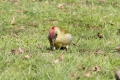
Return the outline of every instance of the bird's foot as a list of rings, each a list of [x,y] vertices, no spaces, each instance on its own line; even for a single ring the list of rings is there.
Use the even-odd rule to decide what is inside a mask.
[[[53,50],[57,49],[55,47],[51,47],[52,51]]]

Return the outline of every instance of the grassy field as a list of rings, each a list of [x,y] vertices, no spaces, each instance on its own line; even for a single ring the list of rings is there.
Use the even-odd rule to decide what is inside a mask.
[[[49,1],[43,0],[0,0],[0,80],[115,80],[114,72],[120,65],[120,54],[113,49],[120,43],[120,1],[118,0],[47,0]],[[49,48],[49,42],[47,38],[49,30],[51,26],[55,26],[62,27],[66,28],[72,34],[73,38],[72,44],[67,52],[64,50],[59,50],[51,51]],[[100,32],[103,36],[103,38],[100,38],[96,35]]]

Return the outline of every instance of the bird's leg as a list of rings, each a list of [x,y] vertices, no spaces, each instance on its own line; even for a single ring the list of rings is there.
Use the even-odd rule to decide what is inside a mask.
[[[53,44],[54,43],[50,42],[50,47],[51,51],[53,48]]]
[[[54,45],[53,48],[54,51],[56,49]]]
[[[66,49],[67,52],[69,47],[69,46],[67,44]]]
[[[51,47],[51,50],[55,50],[56,49],[55,46],[51,45],[50,49]]]
[[[55,50],[56,49],[54,45],[54,40],[52,40],[52,48],[51,46],[52,50]]]

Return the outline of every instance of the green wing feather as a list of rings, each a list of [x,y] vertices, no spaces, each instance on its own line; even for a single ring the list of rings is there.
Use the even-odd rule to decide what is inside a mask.
[[[56,28],[56,31],[54,31],[58,34],[56,39],[55,42],[55,47],[67,47],[65,46],[70,45],[72,38],[71,34],[65,29],[63,28]]]

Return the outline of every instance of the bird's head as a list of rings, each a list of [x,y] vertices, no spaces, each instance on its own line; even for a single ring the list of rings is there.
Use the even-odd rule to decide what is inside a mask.
[[[51,39],[52,39],[56,38],[57,34],[55,32],[55,26],[54,26],[50,28],[50,33],[49,34]]]

